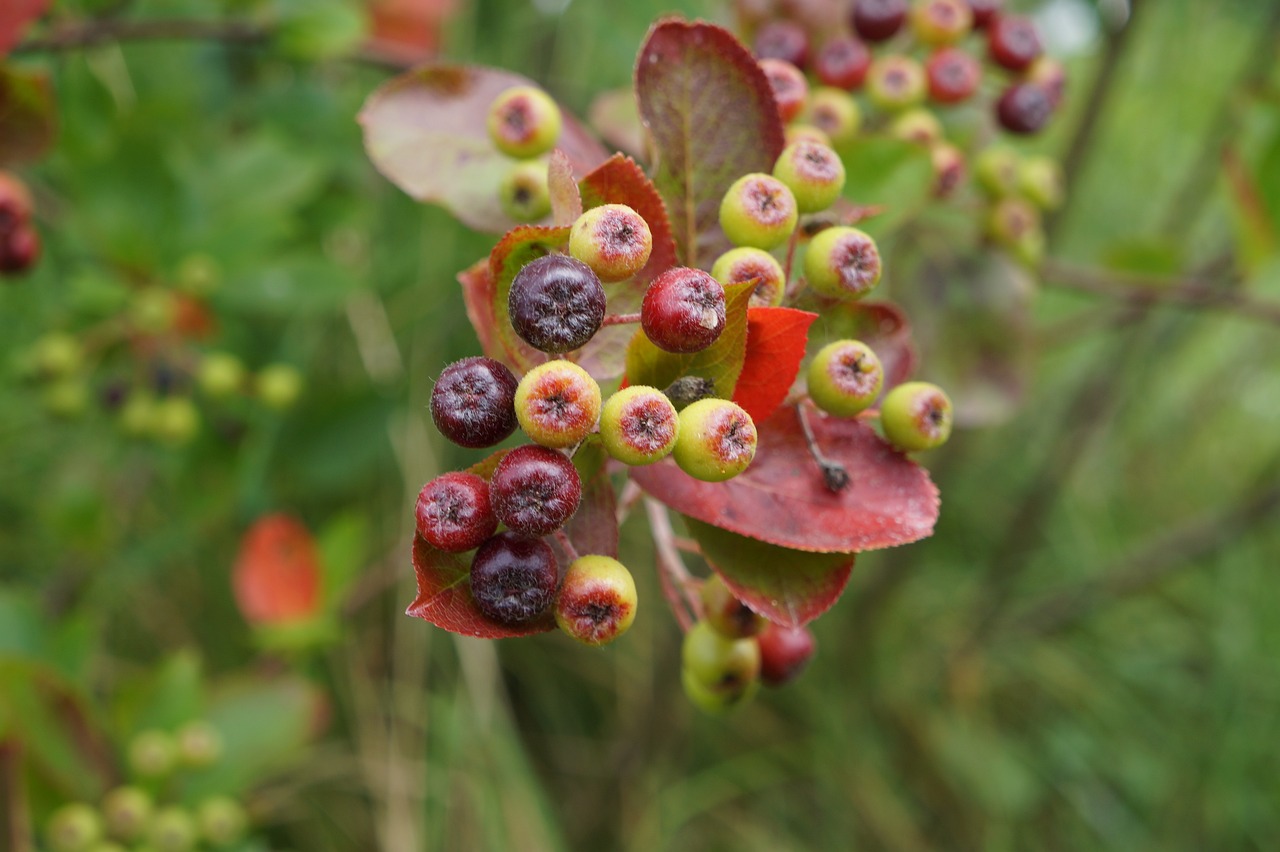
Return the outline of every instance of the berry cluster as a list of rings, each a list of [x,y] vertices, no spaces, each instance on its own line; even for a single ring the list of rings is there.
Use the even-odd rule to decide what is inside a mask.
[[[516,86],[503,91],[491,104],[487,118],[487,129],[491,141],[500,152],[513,160],[499,184],[499,198],[503,211],[512,219],[519,222],[535,222],[550,214],[551,203],[547,177],[548,163],[544,156],[554,148],[562,131],[562,119],[559,108],[553,99],[542,90],[532,86]]]
[[[33,209],[32,198],[26,186],[16,176],[0,170],[0,276],[10,276],[24,273],[34,265],[39,256],[41,245],[39,234],[31,220]]]
[[[222,745],[218,732],[206,722],[194,721],[172,733],[156,730],[142,731],[128,746],[129,782],[108,792],[96,808],[86,803],[72,803],[61,806],[46,821],[44,836],[50,852],[124,852],[125,848],[149,849],[158,852],[194,852],[201,849],[221,849],[239,843],[247,832],[248,818],[244,807],[232,797],[219,795],[206,798],[190,809],[175,801],[165,803],[155,789],[172,790],[179,770],[198,772],[213,767],[220,760]]]
[[[1063,201],[1063,176],[1059,164],[1051,158],[1043,156],[1023,156],[1008,146],[996,145],[981,152],[975,163],[975,178],[990,202],[986,218],[986,234],[995,243],[1030,265],[1038,261],[1043,252],[1045,239],[1041,221],[1042,213],[1057,208]]]

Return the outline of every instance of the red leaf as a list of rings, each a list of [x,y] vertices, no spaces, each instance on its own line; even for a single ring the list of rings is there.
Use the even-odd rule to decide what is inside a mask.
[[[296,519],[284,514],[271,514],[258,519],[244,536],[233,570],[233,590],[240,612],[250,623],[271,625],[303,620],[317,614],[320,604],[321,573],[318,552],[310,532]]]
[[[770,171],[784,144],[783,128],[769,83],[751,53],[726,30],[712,24],[669,19],[655,24],[638,56],[635,75],[639,111],[653,141],[658,166],[653,180],[666,202],[680,256],[686,265],[695,266],[718,255],[728,245],[718,224],[718,208],[728,186],[744,173]]]
[[[512,281],[521,268],[532,260],[550,253],[564,244],[568,239],[569,227],[549,227],[525,225],[514,228],[503,237],[491,252],[489,260],[489,278],[491,283],[488,289],[489,304],[485,311],[477,311],[482,321],[490,323],[483,332],[477,325],[477,333],[483,341],[487,335],[500,353],[491,355],[507,364],[520,373],[546,360],[546,356],[523,341],[515,332],[510,320],[508,298]]]
[[[441,204],[471,228],[500,233],[515,224],[500,208],[498,187],[513,162],[497,150],[489,139],[486,122],[490,104],[499,93],[516,85],[534,85],[521,75],[495,69],[430,63],[387,82],[368,97],[359,116],[367,153],[380,172],[415,199]],[[606,159],[606,151],[567,110],[562,109],[564,127],[557,145],[568,157],[575,170],[584,174]]]
[[[724,483],[706,483],[687,476],[670,460],[631,470],[631,476],[645,491],[676,511],[723,529],[786,548],[825,553],[847,553],[905,544],[931,535],[939,510],[939,495],[926,472],[885,442],[868,425],[857,420],[827,417],[809,406],[809,420],[823,454],[844,465],[852,481],[836,494],[826,490],[821,472],[808,450],[795,407],[784,407],[758,427],[759,441],[756,459],[746,472]]]
[[[373,52],[392,60],[408,64],[420,61],[434,53],[439,44],[441,27],[455,11],[456,0],[370,0],[371,32],[369,47]]]
[[[754,421],[762,422],[768,419],[787,396],[798,373],[805,351],[809,327],[818,315],[814,313],[783,307],[749,307],[747,314],[747,339],[745,359],[732,399],[750,414]]]
[[[5,0],[0,6],[0,57],[4,56],[13,47],[19,43],[27,26],[44,13],[51,0]]]
[[[489,357],[509,364],[502,346],[498,343],[493,294],[494,282],[489,270],[489,262],[487,258],[458,273],[457,279],[462,287],[465,309],[469,320],[475,331],[483,353]]]
[[[693,538],[698,542],[704,557],[724,580],[736,597],[777,624],[789,627],[800,627],[822,614],[839,598],[847,584],[855,558],[853,554],[833,553],[813,553],[784,548],[746,537],[685,517],[686,524]]]
[[[562,150],[555,149],[551,155],[548,167],[548,184],[553,220],[555,226],[571,226],[584,210],[579,188],[573,177],[573,166]]]

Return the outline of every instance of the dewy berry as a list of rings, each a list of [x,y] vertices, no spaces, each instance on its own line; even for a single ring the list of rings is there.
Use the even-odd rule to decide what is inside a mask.
[[[883,384],[884,372],[881,363],[869,346],[858,340],[839,340],[828,344],[818,351],[807,372],[807,385],[810,398],[822,410],[843,417],[853,416],[870,407],[878,397]]]
[[[536,157],[549,151],[554,147],[561,133],[562,119],[559,107],[544,91],[532,86],[517,86],[502,92],[492,103],[488,114],[487,125],[490,138],[498,149],[509,156],[522,159]]]
[[[547,535],[562,527],[577,509],[581,499],[581,481],[576,469],[568,458],[555,450],[535,445],[525,445],[512,450],[501,459],[490,481],[490,498],[493,509],[499,520],[511,530],[529,536]]]
[[[853,227],[838,226],[822,230],[811,240],[804,259],[805,276],[809,286],[821,294],[842,299],[854,299],[862,297],[877,285],[881,277],[882,263],[875,241],[865,232]]]
[[[804,108],[808,95],[808,85],[803,73],[800,69],[791,63],[776,59],[761,59],[759,64],[771,87],[779,112],[781,120],[785,123],[795,118]]]
[[[935,385],[923,382],[909,382],[897,386],[886,394],[881,406],[881,422],[886,438],[899,449],[906,451],[917,451],[931,449],[944,444],[950,435],[952,424],[952,404],[946,394]]]
[[[1001,126],[1013,133],[1026,135],[1035,133],[1042,129],[1052,115],[1054,108],[1053,98],[1045,88],[1035,83],[1025,82],[1012,85],[1003,93],[996,105],[996,114]]]
[[[723,286],[711,275],[701,270],[687,267],[674,267],[659,275],[647,289],[641,306],[641,327],[645,334],[658,348],[675,353],[697,352],[707,348],[719,338],[726,324],[726,306]]]
[[[823,86],[813,90],[810,95],[804,118],[827,136],[827,140],[817,140],[828,145],[842,145],[854,139],[857,135],[862,123],[862,114],[857,102],[847,91],[833,87]]]
[[[651,387],[636,385],[618,391],[606,401],[600,415],[600,435],[605,449],[611,457],[631,466],[647,465],[658,461],[670,454],[676,443],[679,425],[678,414],[672,402],[660,391]]]
[[[977,91],[981,78],[981,66],[978,60],[962,49],[951,47],[946,47],[934,52],[926,62],[925,67],[929,96],[938,103],[951,104],[962,102],[969,98]]]
[[[808,37],[804,29],[794,22],[779,19],[770,21],[759,28],[754,41],[754,52],[757,59],[779,59],[801,68],[808,64],[810,46]]]
[[[907,18],[908,10],[907,0],[855,0],[853,7],[851,21],[853,28],[864,40],[874,42],[884,41],[895,35],[901,28]]]
[[[531,439],[543,447],[566,448],[577,444],[594,429],[601,411],[601,391],[595,379],[583,368],[567,360],[553,360],[530,369],[519,382],[515,398],[515,410],[522,428]]]
[[[638,598],[634,580],[628,569],[617,560],[603,555],[585,555],[574,560],[567,569],[560,591],[555,600],[554,613],[557,624],[568,636],[589,645],[600,646],[613,641],[629,629],[635,618]]]
[[[551,213],[551,202],[548,181],[548,164],[542,160],[530,160],[515,163],[509,168],[499,185],[499,200],[503,210],[509,217],[518,222],[526,223],[539,221]]]
[[[569,245],[571,255],[586,264],[605,282],[623,281],[641,270],[649,260],[652,248],[652,235],[648,224],[635,210],[623,204],[607,204],[586,211],[575,221],[571,229]]]
[[[775,164],[772,174],[791,190],[800,213],[811,213],[825,210],[839,197],[844,187],[846,175],[843,163],[834,150],[827,146],[806,142],[792,143],[784,149]]]
[[[447,552],[462,552],[474,549],[491,536],[497,528],[497,519],[491,507],[488,483],[478,475],[465,472],[448,472],[424,484],[418,496],[415,509],[416,531],[433,548]]]
[[[726,235],[735,245],[771,249],[785,242],[794,229],[798,220],[798,209],[793,194],[782,182],[770,175],[758,173],[741,176],[730,186],[722,200],[719,211],[719,222]]]
[[[527,537],[507,530],[494,536],[480,546],[472,561],[470,569],[470,591],[477,605],[486,616],[502,624],[513,625],[527,622],[546,612],[554,601],[559,580],[556,559],[549,545],[540,539]]]
[[[513,328],[524,341],[543,352],[560,353],[579,348],[591,339],[601,326],[606,308],[606,296],[597,274],[585,263],[570,256],[549,254],[529,262],[514,276],[508,296],[508,310]]]
[[[770,623],[757,638],[760,651],[760,678],[765,685],[774,687],[781,686],[795,679],[809,663],[816,649],[816,639],[807,627],[790,628]]]
[[[747,638],[759,634],[768,623],[764,617],[756,613],[734,595],[719,574],[712,573],[702,584],[699,594],[704,620],[723,636],[732,639]]]
[[[962,38],[971,30],[973,22],[972,13],[966,0],[917,0],[911,12],[911,28],[920,42],[930,45],[942,45],[954,43]]]
[[[700,400],[689,405],[679,415],[679,433],[673,456],[680,469],[693,478],[710,482],[724,481],[735,477],[749,466],[755,455],[758,437],[756,427],[747,412],[733,402],[714,398]]]
[[[508,368],[496,360],[475,356],[455,362],[446,367],[432,391],[430,407],[434,425],[450,441],[467,448],[483,448],[495,445],[513,433],[518,425],[514,404],[517,380]]]
[[[1043,50],[1038,31],[1034,23],[1029,19],[1017,16],[1001,16],[988,26],[987,32],[989,57],[997,64],[1012,71],[1024,71],[1041,55]]]
[[[725,286],[756,280],[756,288],[749,300],[752,306],[779,306],[785,296],[786,284],[785,272],[779,261],[771,254],[763,250],[750,247],[738,247],[725,252],[713,263],[711,276]]]
[[[815,57],[813,70],[822,85],[848,90],[856,89],[862,85],[871,60],[871,55],[865,44],[853,36],[847,35],[838,35],[826,41]]]
[[[917,105],[923,100],[927,90],[927,83],[923,67],[915,60],[905,55],[888,55],[874,60],[868,72],[865,88],[868,97],[874,105],[885,111],[896,111]]]

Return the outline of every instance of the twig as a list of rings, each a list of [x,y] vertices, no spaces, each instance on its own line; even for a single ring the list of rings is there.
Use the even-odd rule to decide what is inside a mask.
[[[562,529],[558,529],[553,533],[557,541],[565,551],[571,561],[575,561],[579,558],[579,554],[566,532]]]
[[[600,326],[605,327],[616,325],[640,323],[641,319],[641,315],[638,311],[634,313],[611,314],[604,317]]]
[[[616,513],[616,522],[620,526],[625,522],[633,508],[643,496],[643,491],[632,479],[628,478],[625,483],[619,498]]]
[[[795,407],[803,432],[808,450],[821,470],[826,488],[833,493],[838,493],[848,486],[851,481],[847,470],[842,464],[827,457],[822,453],[817,443],[816,437],[809,422],[807,408],[804,402],[800,402]]]
[[[682,630],[687,632],[692,626],[698,613],[698,605],[692,591],[698,583],[689,573],[675,544],[675,537],[666,508],[653,499],[645,498],[645,505],[655,546],[660,580],[664,594]]]
[[[263,42],[271,35],[267,30],[240,22],[176,19],[131,20],[112,19],[98,19],[90,21],[63,25],[55,28],[45,37],[27,40],[13,49],[13,54],[74,50],[116,41],[203,40],[247,44]]]

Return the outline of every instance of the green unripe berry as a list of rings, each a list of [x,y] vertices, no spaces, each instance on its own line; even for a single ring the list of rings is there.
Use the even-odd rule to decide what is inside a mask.
[[[810,142],[798,142],[785,148],[774,165],[773,174],[793,192],[799,213],[811,213],[825,210],[840,196],[845,184],[846,175],[844,166],[838,155],[830,147]]]
[[[585,369],[567,360],[556,359],[534,367],[522,377],[515,392],[514,403],[519,425],[533,441],[546,447],[565,448],[575,445],[588,435],[596,425],[601,413],[601,392],[598,384]]]
[[[785,242],[796,226],[798,219],[798,210],[795,198],[787,186],[773,176],[760,173],[753,173],[741,177],[731,185],[722,200],[719,212],[719,222],[729,240],[736,245],[770,249]]]
[[[487,127],[490,138],[498,149],[509,156],[521,159],[533,158],[550,151],[559,139],[562,127],[562,118],[558,105],[544,91],[532,86],[518,86],[503,91],[492,103],[488,114]]]
[[[101,819],[97,811],[87,804],[73,803],[61,807],[52,814],[46,826],[45,836],[51,852],[84,852],[101,839],[103,829]]]
[[[756,428],[748,413],[733,402],[720,399],[703,399],[690,404],[680,413],[678,438],[672,455],[680,469],[693,478],[710,482],[724,481],[734,477],[746,469],[754,458],[758,439]]]
[[[633,577],[623,564],[610,557],[601,555],[586,555],[575,559],[568,568],[555,602],[554,611],[556,623],[566,634],[583,643],[595,646],[607,644],[626,632],[634,621],[638,599]]]
[[[139,734],[132,739],[128,747],[128,762],[133,771],[138,775],[145,778],[157,778],[167,775],[173,769],[176,759],[176,748],[173,738],[167,733],[157,730],[148,730]]]
[[[699,681],[688,668],[682,668],[681,680],[684,693],[691,703],[701,711],[711,716],[721,716],[749,701],[754,695],[756,691],[755,685],[740,692],[716,692]]]
[[[1018,197],[1001,198],[993,204],[988,215],[986,226],[988,236],[998,244],[1007,248],[1013,248],[1028,235],[1041,230],[1041,215],[1039,209],[1026,200]]]
[[[831,139],[825,131],[813,124],[801,123],[791,123],[784,128],[784,136],[785,144],[789,145],[802,141],[806,141],[831,146]]]
[[[689,697],[701,706],[697,699],[708,694],[721,700],[724,709],[742,702],[754,693],[759,684],[760,658],[759,646],[753,638],[736,639],[725,637],[704,620],[696,623],[685,635],[682,645],[682,674],[686,680],[686,691],[693,685],[695,694]]]
[[[137,330],[145,334],[160,334],[170,329],[173,325],[177,307],[172,292],[160,287],[149,287],[140,291],[135,295],[129,312],[131,321]]]
[[[154,433],[156,420],[156,400],[148,393],[134,390],[129,396],[120,411],[118,422],[122,431],[127,435],[133,437],[141,437],[150,435]]]
[[[989,195],[995,198],[1001,198],[1015,194],[1019,190],[1020,178],[1020,160],[1016,151],[1009,147],[1001,145],[986,148],[978,154],[974,161],[974,174],[979,186]]]
[[[185,256],[180,263],[176,274],[178,287],[185,292],[197,296],[205,296],[217,290],[221,282],[221,270],[216,260],[207,254],[196,253]]]
[[[80,369],[83,358],[83,351],[78,339],[68,333],[54,332],[43,336],[36,341],[32,349],[32,361],[35,367],[42,375],[52,378],[69,376]]]
[[[243,807],[236,800],[223,796],[206,799],[198,806],[197,819],[201,836],[212,846],[225,846],[235,843],[241,839],[246,831],[248,819]]]
[[[194,438],[200,428],[200,415],[194,403],[189,397],[169,397],[156,402],[154,410],[153,435],[160,440],[173,445],[186,444]]]
[[[89,404],[89,391],[84,381],[77,377],[69,377],[56,380],[45,388],[41,399],[47,412],[57,417],[69,419],[77,418],[84,414]]]
[[[548,182],[548,164],[541,160],[528,160],[515,163],[509,168],[499,185],[499,198],[503,211],[513,220],[523,223],[537,222],[551,213],[551,201]]]
[[[646,221],[633,208],[620,204],[606,204],[585,211],[572,225],[569,242],[570,255],[584,263],[593,270],[603,283],[623,281],[640,271],[648,261],[652,250],[652,234]]]
[[[886,437],[894,446],[905,451],[917,451],[935,448],[946,442],[951,432],[953,417],[951,401],[938,386],[924,382],[908,382],[895,387],[886,394],[880,408],[882,427]]]
[[[1043,156],[1034,156],[1023,160],[1018,169],[1018,187],[1024,197],[1043,210],[1055,209],[1061,205],[1064,195],[1064,178],[1061,167],[1055,159]]]
[[[805,278],[809,286],[821,294],[845,300],[861,298],[873,289],[879,282],[882,270],[881,258],[875,241],[865,232],[853,227],[837,226],[820,231],[811,241],[804,257]]]
[[[297,369],[287,364],[272,364],[262,369],[255,378],[255,388],[258,396],[265,405],[276,410],[284,410],[293,406],[301,394],[303,386],[303,377]]]
[[[108,835],[117,839],[128,842],[135,841],[145,833],[154,810],[154,803],[150,794],[136,786],[125,786],[114,789],[104,797],[101,807]]]
[[[179,761],[184,765],[195,768],[207,767],[217,762],[222,753],[222,736],[216,728],[206,721],[196,720],[183,725],[176,734]]]
[[[702,608],[703,619],[725,638],[740,639],[754,636],[760,633],[768,623],[766,619],[752,610],[734,595],[720,575],[713,572],[703,583],[700,590],[700,600]]]
[[[158,852],[188,852],[195,847],[199,839],[198,831],[195,821],[187,811],[179,807],[171,806],[161,810],[155,815],[148,832],[149,843]]]
[[[834,147],[845,144],[856,137],[862,125],[862,114],[857,102],[849,92],[833,87],[818,87],[811,92],[803,118],[827,136],[828,144]]]
[[[784,268],[773,255],[761,249],[750,247],[738,247],[725,252],[714,263],[711,270],[711,276],[725,286],[741,283],[755,279],[757,283],[750,300],[751,306],[779,306],[784,299],[787,285]]]
[[[894,112],[918,105],[924,100],[927,89],[927,79],[924,69],[916,60],[900,55],[889,55],[874,60],[868,70],[865,84],[867,95],[874,105],[885,111]]]
[[[868,408],[874,403],[882,388],[884,373],[881,363],[869,346],[857,340],[839,340],[823,346],[810,364],[807,374],[807,384],[810,397],[819,408],[837,416],[851,417]]]
[[[619,390],[605,402],[600,414],[600,435],[605,449],[611,457],[631,466],[641,466],[657,462],[671,453],[677,441],[679,425],[679,416],[674,406],[664,393],[654,388],[638,385]]]
[[[243,387],[246,374],[244,366],[240,359],[232,354],[224,352],[213,352],[206,355],[200,363],[197,374],[197,382],[203,392],[212,398],[226,398],[236,393]]]
[[[894,138],[926,146],[930,146],[940,141],[943,136],[943,128],[941,123],[933,113],[923,108],[916,108],[907,111],[896,117],[890,126],[889,133]]]

